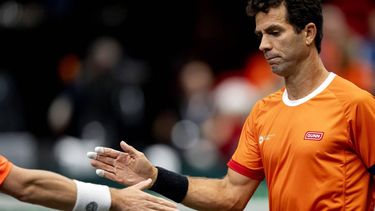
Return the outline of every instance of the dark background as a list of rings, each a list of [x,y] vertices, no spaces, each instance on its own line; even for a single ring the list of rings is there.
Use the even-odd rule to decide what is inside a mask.
[[[0,71],[8,74],[14,82],[15,89],[19,95],[17,106],[21,106],[19,115],[24,119],[24,124],[15,130],[29,131],[42,142],[46,140],[51,141],[54,135],[47,123],[47,111],[53,99],[65,89],[65,85],[59,77],[57,71],[59,62],[65,55],[74,53],[82,60],[86,55],[90,45],[98,36],[110,36],[116,38],[121,44],[128,56],[146,62],[150,69],[150,78],[144,86],[147,106],[145,118],[139,131],[147,140],[151,122],[157,113],[173,104],[175,79],[179,63],[188,58],[198,58],[208,63],[217,75],[230,71],[241,69],[244,65],[248,56],[257,50],[258,42],[253,33],[254,27],[253,20],[246,15],[245,8],[248,1],[206,0],[174,1],[170,0],[160,1],[141,1],[117,0],[95,1],[71,0],[55,0],[31,1],[0,1],[2,9],[8,3],[17,3],[19,9],[38,6],[42,10],[40,19],[32,26],[25,26],[17,23],[12,26],[0,25]],[[348,17],[348,21],[353,23],[361,33],[365,33],[361,24],[356,23],[365,13],[361,9],[361,5],[366,8],[372,1],[361,0],[355,4],[344,0],[328,1],[324,3],[334,3],[342,7]],[[0,131],[8,132],[6,128]],[[6,17],[3,11],[2,18]]]
[[[147,97],[153,104],[152,109],[158,110],[170,101],[171,95],[167,94],[174,76],[175,66],[181,58],[192,56],[207,61],[213,68],[215,72],[241,68],[247,56],[255,49],[257,44],[252,32],[253,28],[251,19],[245,13],[245,1],[176,1],[104,1],[60,0],[52,1],[18,1],[21,5],[39,4],[44,10],[43,19],[33,27],[0,27],[0,33],[1,59],[0,68],[12,76],[19,94],[26,122],[24,129],[31,132],[42,139],[52,135],[46,121],[46,112],[53,98],[63,90],[64,86],[57,73],[57,65],[63,56],[73,52],[83,59],[87,51],[89,44],[98,36],[107,35],[117,38],[121,43],[128,55],[146,61],[151,68],[151,78],[148,82],[149,92],[146,93]],[[105,23],[101,14],[107,11],[113,11],[114,15],[123,16],[119,22],[112,26]]]

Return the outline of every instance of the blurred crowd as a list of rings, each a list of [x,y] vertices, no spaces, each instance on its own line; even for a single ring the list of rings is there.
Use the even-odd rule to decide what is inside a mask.
[[[179,55],[166,58],[164,64],[146,53],[144,57],[129,54],[122,38],[111,34],[97,35],[84,47],[84,51],[63,52],[56,60],[54,70],[59,86],[49,97],[44,113],[34,115],[45,115],[45,121],[50,132],[43,136],[33,134],[28,126],[33,120],[25,121],[25,111],[35,112],[41,109],[26,108],[16,80],[11,70],[0,72],[0,153],[5,155],[15,162],[26,167],[51,168],[77,178],[95,176],[86,159],[86,152],[99,145],[111,147],[119,149],[119,142],[123,140],[143,151],[154,164],[179,172],[192,175],[221,176],[225,173],[226,163],[235,149],[242,125],[255,102],[264,96],[282,87],[282,80],[271,72],[268,65],[256,48],[258,41],[252,37],[251,20],[246,18],[244,3],[238,6],[245,26],[221,25],[225,19],[217,8],[212,9],[214,1],[205,0],[196,2],[195,19],[191,25],[193,38],[186,44],[191,46],[178,51]],[[375,94],[375,8],[372,0],[358,0],[354,2],[348,0],[324,1],[324,34],[321,56],[328,70],[350,80],[362,88]],[[25,30],[36,26],[46,15],[45,10],[53,8],[58,19],[63,19],[68,7],[74,1],[58,1],[44,5],[40,3],[26,4],[15,1],[7,1],[0,4],[0,20],[1,30]],[[115,4],[102,10],[103,20],[110,28],[127,18],[121,15],[132,12]],[[222,60],[233,52],[224,54],[224,50],[238,47],[243,44],[247,49],[241,51],[243,55],[237,65],[229,65]],[[251,39],[246,41],[252,43],[224,43],[233,41],[237,35],[241,38],[248,35]],[[249,27],[248,31],[239,29],[239,27]],[[52,87],[42,86],[46,91]],[[37,121],[30,124],[42,124]],[[232,33],[225,32],[232,29]],[[43,93],[36,94],[36,98]]]

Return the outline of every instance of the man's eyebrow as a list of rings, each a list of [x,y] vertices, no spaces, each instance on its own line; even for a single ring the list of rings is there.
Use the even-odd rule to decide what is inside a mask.
[[[282,28],[281,26],[276,24],[273,24],[264,29],[264,31],[269,32],[273,31],[274,30],[281,30]],[[260,30],[256,30],[253,32],[257,35],[260,35],[261,33],[261,31]]]
[[[266,32],[270,32],[275,30],[279,30],[283,28],[282,27],[278,25],[271,25],[265,29]]]

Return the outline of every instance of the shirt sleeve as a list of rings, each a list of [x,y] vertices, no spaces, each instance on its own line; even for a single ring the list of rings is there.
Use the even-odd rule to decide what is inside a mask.
[[[0,184],[1,186],[8,175],[11,169],[12,165],[12,163],[10,162],[4,157],[0,155]]]
[[[256,134],[255,123],[256,110],[257,106],[253,106],[255,107],[245,122],[242,130],[237,148],[233,155],[231,159],[227,164],[229,168],[243,175],[256,180],[264,180],[264,171],[259,146],[258,139]]]
[[[375,98],[371,94],[367,93],[361,99],[361,101],[356,104],[354,109],[352,109],[352,116],[349,121],[352,142],[355,150],[362,160],[364,164],[372,175],[375,175],[375,137],[374,133],[375,117]]]

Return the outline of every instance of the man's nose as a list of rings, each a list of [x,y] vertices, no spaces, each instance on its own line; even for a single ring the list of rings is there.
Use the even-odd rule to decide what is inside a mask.
[[[271,44],[268,38],[266,38],[268,37],[263,35],[261,39],[260,45],[259,46],[259,50],[262,50],[260,51],[265,52],[271,49]]]

